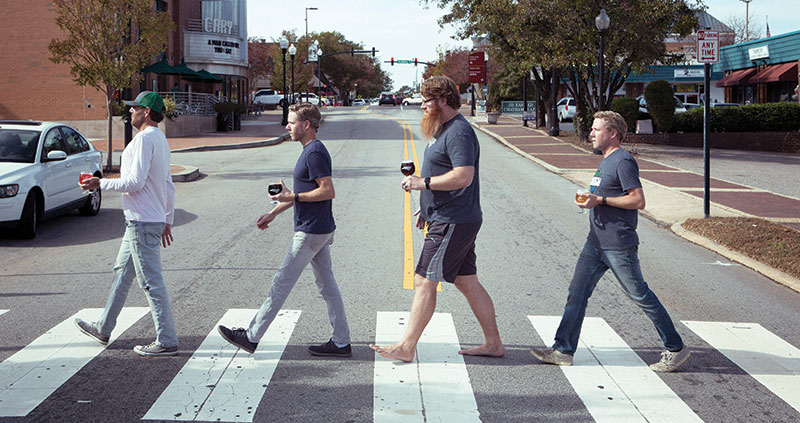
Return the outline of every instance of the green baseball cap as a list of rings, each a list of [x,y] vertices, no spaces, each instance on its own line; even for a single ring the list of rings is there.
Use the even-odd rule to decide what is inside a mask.
[[[164,107],[164,103],[162,98],[157,93],[150,91],[143,91],[138,94],[135,100],[131,101],[124,101],[125,105],[130,106],[139,106],[149,108],[154,112],[161,113]]]

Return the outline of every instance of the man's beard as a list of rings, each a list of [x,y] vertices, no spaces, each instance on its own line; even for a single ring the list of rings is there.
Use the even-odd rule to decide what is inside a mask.
[[[428,107],[427,111],[423,115],[421,124],[422,134],[425,139],[432,139],[438,137],[442,130],[443,125],[441,120],[442,116],[442,110],[434,105]]]

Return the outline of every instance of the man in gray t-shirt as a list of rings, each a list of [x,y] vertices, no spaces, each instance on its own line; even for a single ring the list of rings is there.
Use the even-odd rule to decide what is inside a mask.
[[[636,161],[629,153],[621,149],[620,144],[628,129],[623,117],[614,112],[604,111],[595,114],[591,135],[594,149],[602,152],[604,158],[590,184],[591,188],[586,203],[576,203],[578,207],[591,209],[590,218],[590,233],[578,259],[570,285],[568,297],[552,348],[542,349],[533,348],[529,352],[542,362],[560,365],[571,365],[577,346],[588,300],[601,277],[610,268],[624,291],[634,303],[641,308],[653,323],[665,347],[660,361],[649,366],[652,370],[660,372],[673,372],[688,359],[690,355],[665,308],[643,279],[638,258],[637,213],[646,205]]]
[[[370,344],[372,349],[384,357],[409,362],[414,358],[416,346],[435,309],[437,283],[441,281],[453,283],[466,297],[484,333],[485,343],[479,347],[462,350],[459,354],[502,357],[505,352],[497,327],[492,299],[477,279],[475,243],[482,221],[482,214],[480,206],[478,169],[480,148],[476,134],[464,117],[459,113],[460,99],[457,84],[450,78],[440,76],[429,79],[422,84],[423,108],[422,132],[424,137],[431,140],[425,151],[420,177],[411,175],[404,178],[401,183],[403,190],[420,190],[420,209],[415,214],[417,218],[416,227],[428,230],[414,275],[415,293],[407,329],[399,343],[384,347]]]

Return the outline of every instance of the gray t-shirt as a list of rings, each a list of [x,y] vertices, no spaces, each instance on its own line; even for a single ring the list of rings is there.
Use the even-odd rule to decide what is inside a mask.
[[[590,231],[587,239],[594,248],[605,250],[621,250],[630,248],[638,245],[639,241],[636,231],[638,220],[638,210],[630,210],[609,206],[599,205],[591,209],[590,216]],[[626,151],[621,148],[612,153],[601,162],[590,184],[590,191],[597,196],[615,197],[626,195],[628,190],[643,187],[639,178],[638,165],[634,158]]]
[[[478,139],[473,129],[468,122],[462,115],[458,114],[443,125],[443,129],[439,137],[428,143],[425,151],[421,173],[421,177],[438,176],[446,173],[456,167],[463,166],[474,166],[474,176],[472,182],[469,186],[454,191],[422,190],[420,194],[421,216],[427,222],[455,223],[456,224],[477,222],[482,221],[482,215],[479,197],[479,157],[480,151]]]

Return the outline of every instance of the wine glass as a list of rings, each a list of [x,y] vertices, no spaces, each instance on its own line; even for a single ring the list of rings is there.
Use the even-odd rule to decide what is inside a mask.
[[[590,192],[585,189],[581,188],[576,191],[576,195],[575,196],[576,202],[583,204],[587,202],[589,198],[588,195]],[[581,214],[585,213],[586,209],[582,208],[579,208],[577,212]]]
[[[282,190],[282,184],[280,183],[270,183],[268,186],[268,193],[272,196],[279,194]],[[273,200],[271,202],[272,205],[276,205],[280,202]]]
[[[408,176],[412,175],[415,171],[415,165],[413,161],[409,160],[405,160],[401,162],[401,166],[400,168],[403,175]]]

